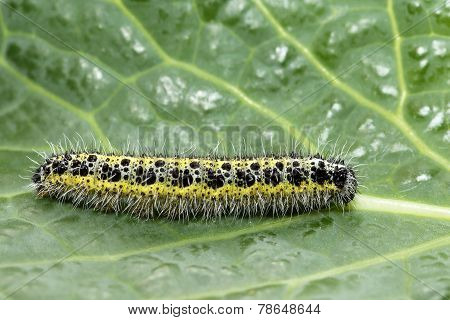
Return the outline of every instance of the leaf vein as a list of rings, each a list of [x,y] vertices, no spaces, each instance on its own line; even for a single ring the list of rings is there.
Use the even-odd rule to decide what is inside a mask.
[[[181,296],[176,299],[205,299],[215,297],[223,297],[227,295],[253,290],[269,286],[285,286],[289,290],[300,287],[303,284],[320,279],[337,276],[345,273],[362,269],[377,265],[383,263],[388,263],[385,257],[391,260],[396,260],[422,253],[422,252],[445,246],[450,244],[450,235],[423,243],[422,244],[407,248],[387,254],[384,257],[378,256],[344,265],[304,276],[292,277],[284,279],[272,280],[248,286],[244,288],[232,288],[225,290],[212,291],[206,294],[202,294],[197,296]]]
[[[433,160],[450,172],[450,161],[428,147],[428,145],[418,136],[415,133],[406,121],[395,114],[385,109],[377,103],[369,99],[349,86],[324,66],[314,55],[311,51],[292,35],[285,31],[285,30],[260,0],[252,0],[275,29],[279,35],[285,39],[290,43],[311,62],[322,75],[329,81],[330,85],[333,85],[352,98],[360,105],[374,111],[386,120],[396,126],[403,134],[415,147],[419,152]]]

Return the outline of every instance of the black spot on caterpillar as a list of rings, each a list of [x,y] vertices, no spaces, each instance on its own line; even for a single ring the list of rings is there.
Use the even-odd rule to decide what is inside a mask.
[[[354,199],[358,186],[358,182],[353,168],[341,159],[331,157],[326,159],[319,154],[305,155],[294,153],[275,155],[227,157],[210,156],[200,157],[167,156],[146,154],[141,155],[105,153],[104,152],[73,151],[57,152],[50,156],[43,156],[45,161],[33,170],[31,187],[35,189],[38,196],[55,198],[61,201],[68,201],[76,205],[103,211],[124,212],[138,217],[149,218],[162,216],[172,219],[202,218],[213,219],[224,216],[291,215],[323,208],[328,208],[333,205],[343,206]]]

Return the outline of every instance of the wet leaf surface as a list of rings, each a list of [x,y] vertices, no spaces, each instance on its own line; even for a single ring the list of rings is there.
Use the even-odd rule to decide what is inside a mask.
[[[0,122],[0,297],[17,299],[56,298],[70,299],[275,298],[305,299],[352,298],[375,299],[442,299],[450,296],[449,124],[450,92],[450,8],[446,1],[407,0],[403,1],[238,1],[67,1],[1,0]],[[168,127],[175,132],[189,124],[194,133],[207,126],[219,131],[228,126],[258,125],[262,136],[269,136],[281,126],[289,135],[286,139],[352,142],[349,154],[359,164],[363,187],[352,212],[335,210],[282,218],[224,219],[214,222],[137,221],[126,216],[104,215],[48,200],[37,200],[25,187],[28,182],[19,178],[30,164],[26,157],[34,155],[33,149],[48,150],[45,140],[56,142],[77,132],[86,138],[92,133],[100,141],[110,140],[114,146],[121,147],[127,139],[152,139]],[[192,142],[181,135],[175,143],[186,146]]]

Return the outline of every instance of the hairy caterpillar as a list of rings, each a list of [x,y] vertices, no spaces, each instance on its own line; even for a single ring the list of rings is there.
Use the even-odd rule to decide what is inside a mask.
[[[303,156],[294,152],[277,155],[243,156],[229,158],[216,156],[194,157],[152,155],[142,154],[138,156],[131,153],[122,154],[88,151],[66,151],[60,150],[48,157],[44,155],[44,162],[33,170],[31,187],[36,190],[38,196],[55,198],[61,201],[69,201],[76,205],[103,211],[124,212],[140,217],[148,218],[162,216],[173,219],[186,219],[191,217],[214,218],[230,215],[290,215],[336,205],[343,206],[353,199],[357,191],[358,184],[354,169],[339,158],[324,159],[320,154]]]

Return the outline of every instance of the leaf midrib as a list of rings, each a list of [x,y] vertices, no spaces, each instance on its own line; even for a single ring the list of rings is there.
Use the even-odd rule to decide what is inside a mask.
[[[300,221],[306,221],[315,217],[313,213],[309,215],[300,215],[292,217],[287,217],[281,218],[276,221],[271,221],[248,227],[233,231],[229,231],[217,234],[183,239],[155,246],[118,253],[112,254],[87,256],[89,255],[75,255],[65,260],[78,262],[85,261],[97,262],[106,261],[116,261],[126,257],[140,254],[151,253],[175,248],[188,245],[232,239],[242,235],[250,234],[282,227]],[[410,208],[410,212],[404,211],[395,213],[399,214],[407,214],[429,218],[438,218],[446,220],[450,220],[450,209],[436,206],[390,199],[391,203],[401,203]],[[49,263],[54,263],[58,260],[43,260],[41,261],[34,261],[0,264],[0,268],[25,265],[31,265]],[[372,212],[380,212],[377,207],[386,208],[391,207],[385,198],[385,203],[381,206],[374,203],[372,208],[366,205],[363,209]],[[423,213],[422,209],[433,210],[432,214],[428,215]],[[362,200],[367,202],[374,201],[375,197],[367,197],[368,199]],[[27,221],[31,224],[39,228],[40,226],[31,221]],[[13,217],[5,220],[17,219]],[[49,229],[44,232],[49,232]],[[19,220],[24,221],[24,219]]]

